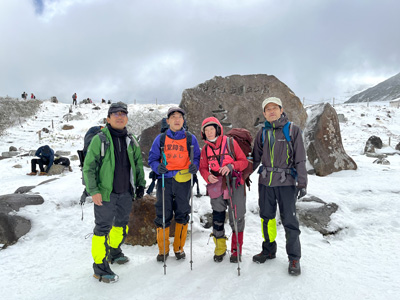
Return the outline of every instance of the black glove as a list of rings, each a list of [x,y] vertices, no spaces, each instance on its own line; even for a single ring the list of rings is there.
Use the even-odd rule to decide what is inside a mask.
[[[164,173],[168,172],[168,170],[165,164],[164,163],[160,163],[157,169],[157,172],[160,174],[166,174]]]
[[[146,188],[142,186],[138,186],[136,189],[136,198],[143,198],[144,194],[144,189]]]
[[[189,173],[193,174],[193,175],[197,173],[198,170],[196,165],[192,163],[189,165]]]
[[[299,199],[303,197],[307,194],[307,192],[306,188],[301,188],[297,187],[296,190],[296,195],[297,199]]]

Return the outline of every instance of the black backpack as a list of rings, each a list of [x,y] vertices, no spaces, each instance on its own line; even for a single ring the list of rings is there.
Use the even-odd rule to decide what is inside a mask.
[[[169,125],[167,123],[167,118],[163,118],[161,121],[161,125],[160,132],[161,133],[160,140],[160,148],[163,148],[165,144],[166,135],[167,135],[166,131],[169,129]],[[192,142],[192,133],[189,132],[186,120],[184,120],[183,129],[185,130],[187,142],[187,150],[189,153],[189,157],[190,155],[190,149]],[[146,192],[147,194],[151,194],[153,191],[155,186],[155,182],[157,178],[157,174],[153,171],[151,171],[149,175],[149,178],[153,180],[152,181],[149,187]],[[193,184],[197,184],[197,195],[195,195],[199,197],[201,196],[199,188],[199,185],[196,173],[193,177]]]
[[[101,130],[104,126],[92,126],[86,133],[84,139],[84,146],[82,150],[77,151],[80,162],[80,167],[82,168],[83,166],[85,157],[87,153],[88,148],[91,142],[91,141],[95,135],[99,135],[100,138],[102,143],[101,154],[101,159],[103,159],[106,152],[110,144],[105,135]]]

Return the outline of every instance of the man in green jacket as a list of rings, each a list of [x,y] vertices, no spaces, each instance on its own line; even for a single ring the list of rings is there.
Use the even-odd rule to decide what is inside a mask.
[[[94,203],[95,225],[92,246],[94,277],[100,281],[108,283],[117,281],[118,277],[110,268],[109,263],[124,264],[130,260],[123,254],[120,247],[124,241],[128,232],[128,223],[134,197],[143,198],[145,183],[141,151],[138,143],[134,137],[128,133],[126,127],[128,120],[128,112],[126,103],[118,102],[111,105],[108,111],[107,124],[92,140],[85,158],[83,169],[83,174],[87,192],[91,195]]]

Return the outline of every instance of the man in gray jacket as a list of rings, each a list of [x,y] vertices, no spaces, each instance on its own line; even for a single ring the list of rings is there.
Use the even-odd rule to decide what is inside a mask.
[[[261,162],[262,164],[259,170],[259,203],[263,237],[262,252],[252,257],[254,262],[263,263],[268,259],[276,258],[277,245],[275,240],[276,236],[276,211],[278,202],[281,219],[286,233],[286,250],[289,260],[288,272],[292,275],[297,275],[301,273],[300,265],[301,249],[299,236],[300,232],[298,219],[296,215],[296,200],[306,195],[307,179],[306,164],[306,156],[300,128],[289,122],[287,117],[283,110],[281,99],[274,97],[269,97],[262,102],[263,114],[266,119],[265,125],[256,135],[253,151],[254,171]]]

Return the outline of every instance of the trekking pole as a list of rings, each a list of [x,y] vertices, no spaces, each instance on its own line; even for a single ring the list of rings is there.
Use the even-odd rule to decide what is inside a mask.
[[[164,266],[163,264],[164,270],[164,275],[166,275],[166,260],[165,245],[166,241],[165,230],[165,191],[164,176],[164,172],[162,175],[162,200],[163,218],[163,256]],[[163,155],[164,151],[164,147],[161,147],[161,152]]]
[[[191,204],[191,209],[190,228],[190,261],[191,271],[193,262],[192,257],[192,241],[193,223],[193,179],[194,175],[192,173],[191,176],[191,186],[190,190]],[[190,162],[193,163],[193,155],[194,157],[193,151],[194,147],[192,144],[190,147]]]
[[[240,276],[240,248],[238,234],[237,219],[236,206],[233,206],[232,193],[229,176],[229,174],[227,174],[226,177],[226,181],[230,199],[230,203],[232,214],[234,224],[234,228],[236,237],[237,245],[237,255],[238,269],[237,267],[238,272],[238,276]],[[232,179],[233,183],[232,188],[235,187],[235,183],[236,179],[234,176]]]

